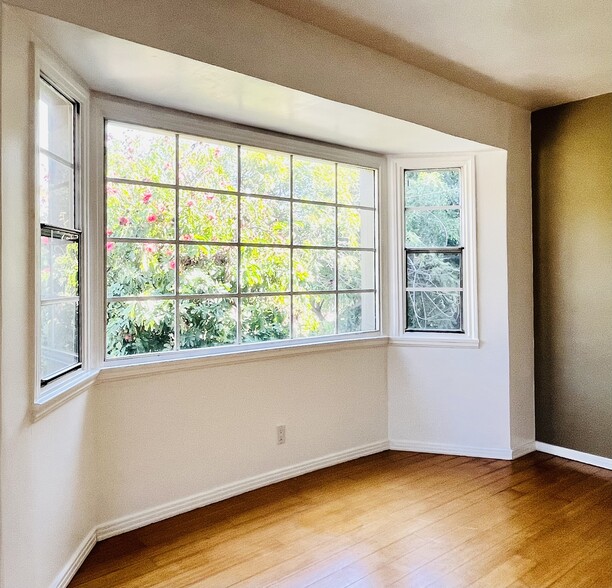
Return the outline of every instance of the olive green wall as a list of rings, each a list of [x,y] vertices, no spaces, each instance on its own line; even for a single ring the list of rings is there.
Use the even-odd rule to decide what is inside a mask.
[[[532,114],[533,191],[534,215],[535,336],[536,437],[539,441],[612,459],[612,93],[601,96],[538,111]]]

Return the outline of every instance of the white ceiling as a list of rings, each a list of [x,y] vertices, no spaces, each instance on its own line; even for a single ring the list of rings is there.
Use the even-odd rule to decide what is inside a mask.
[[[252,0],[303,21],[395,57],[438,75],[484,93],[533,110],[544,107],[612,92],[612,0]]]
[[[32,29],[36,36],[46,42],[84,81],[93,90],[152,104],[282,133],[384,154],[453,152],[486,150],[490,147],[395,118],[315,96],[178,55],[135,43],[22,9],[9,7]]]

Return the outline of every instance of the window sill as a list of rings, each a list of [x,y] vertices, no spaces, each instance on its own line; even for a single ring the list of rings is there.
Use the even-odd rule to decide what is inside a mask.
[[[32,421],[36,421],[45,416],[67,402],[84,392],[90,389],[95,383],[100,370],[91,370],[84,372],[80,372],[70,377],[55,384],[33,403],[31,410]]]
[[[308,341],[300,342],[287,346],[259,349],[250,349],[226,351],[204,356],[159,359],[159,355],[154,361],[150,359],[132,360],[128,363],[120,363],[115,360],[101,369],[98,382],[110,382],[148,376],[155,376],[168,373],[237,364],[273,360],[284,357],[299,356],[313,353],[328,352],[367,348],[384,347],[389,343],[389,337],[377,335],[375,336],[331,341]]]
[[[393,337],[389,339],[390,345],[401,347],[464,348],[478,349],[480,346],[480,339],[469,337],[465,335],[458,335],[446,334],[442,335],[422,333],[423,334],[407,334],[397,337]]]

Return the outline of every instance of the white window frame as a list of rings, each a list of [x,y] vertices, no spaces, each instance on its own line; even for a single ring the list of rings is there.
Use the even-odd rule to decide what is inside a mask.
[[[391,343],[395,345],[431,347],[457,347],[478,348],[480,344],[478,333],[476,215],[475,157],[471,154],[441,155],[425,155],[390,158],[388,162],[388,183],[391,193],[392,211],[389,217],[389,241],[395,245],[391,249],[390,281],[393,285],[390,289],[390,333]],[[461,234],[463,277],[462,333],[405,331],[406,311],[406,287],[404,189],[404,172],[412,170],[434,170],[448,168],[460,169],[461,183]]]
[[[104,291],[96,302],[97,306],[95,314],[97,322],[94,328],[99,335],[96,339],[97,356],[103,369],[112,369],[156,363],[161,365],[178,360],[213,358],[217,356],[230,356],[245,358],[246,354],[260,353],[264,356],[266,351],[299,348],[312,348],[313,346],[382,338],[381,295],[381,271],[380,254],[381,250],[380,211],[381,205],[380,190],[381,174],[385,161],[384,157],[374,154],[238,126],[214,119],[182,113],[151,105],[93,93],[92,101],[91,130],[93,139],[92,150],[92,169],[96,170],[91,192],[100,195],[104,193],[104,121],[109,120],[203,137],[213,140],[235,143],[319,159],[324,159],[347,164],[372,168],[376,171],[375,194],[375,261],[376,265],[375,296],[377,324],[375,330],[366,332],[253,343],[118,357],[106,357]],[[95,283],[105,284],[104,249],[104,221],[100,220],[96,225],[93,237],[99,257]],[[105,198],[94,198],[97,203],[96,218],[105,219]]]
[[[33,214],[31,226],[33,234],[32,242],[33,269],[31,278],[34,314],[32,339],[35,352],[32,371],[33,385],[31,414],[34,421],[78,394],[92,384],[96,376],[91,347],[91,306],[90,301],[91,285],[90,244],[87,230],[90,224],[88,209],[88,149],[89,93],[85,84],[66,66],[40,43],[32,43],[31,47],[33,67],[30,101],[31,130],[31,181],[30,190]],[[79,302],[80,324],[79,342],[81,363],[80,367],[63,375],[43,386],[41,382],[41,310],[40,297],[41,293],[40,272],[40,218],[38,188],[39,184],[38,137],[38,100],[42,76],[46,79],[65,96],[79,105],[79,111],[75,121],[74,137],[75,143],[75,208],[81,229],[79,271]]]

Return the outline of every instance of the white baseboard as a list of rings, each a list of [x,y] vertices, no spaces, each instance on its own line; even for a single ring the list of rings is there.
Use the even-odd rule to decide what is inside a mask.
[[[201,493],[138,512],[101,525],[97,529],[97,540],[101,540],[145,526],[228,498],[313,471],[335,465],[389,449],[389,441],[381,441],[343,451],[307,461],[209,490]]]
[[[462,446],[447,444],[428,443],[416,441],[400,440],[391,440],[389,443],[389,449],[407,451],[451,455],[486,458],[510,460],[514,458],[513,451],[508,449]]]
[[[612,459],[574,450],[536,441],[535,444],[535,449],[538,451],[576,461],[610,470],[612,470]]]
[[[84,561],[95,545],[97,540],[96,529],[92,529],[78,547],[71,557],[68,562],[57,576],[52,585],[53,588],[66,588]]]

